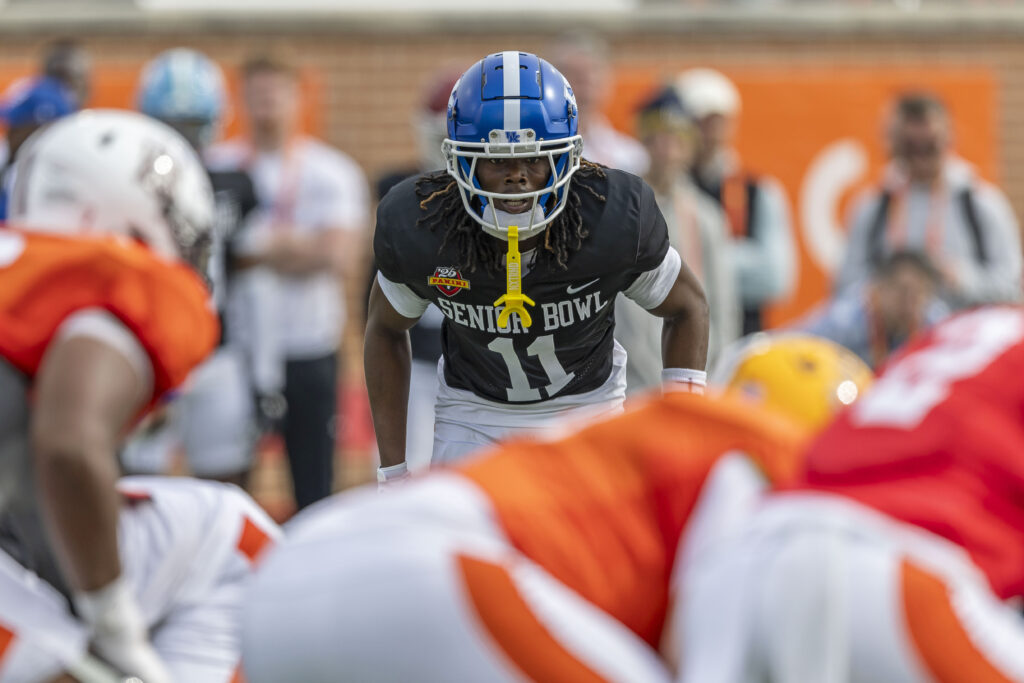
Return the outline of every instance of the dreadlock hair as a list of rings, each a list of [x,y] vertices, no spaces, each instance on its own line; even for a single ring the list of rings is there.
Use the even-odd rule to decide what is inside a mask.
[[[421,198],[420,207],[425,213],[417,220],[417,225],[423,225],[433,230],[442,225],[446,228],[439,253],[450,243],[456,245],[460,255],[459,268],[473,273],[481,265],[489,274],[500,270],[505,252],[501,242],[484,232],[479,225],[466,211],[456,182],[452,180],[439,189],[434,190],[450,176],[442,170],[422,176],[416,181],[417,193]],[[570,181],[567,188],[566,207],[545,229],[542,247],[538,253],[536,265],[566,270],[569,256],[580,247],[590,232],[584,227],[581,212],[582,199],[579,188],[583,188],[602,203],[607,199],[589,184]],[[605,178],[603,166],[583,159],[572,179]]]

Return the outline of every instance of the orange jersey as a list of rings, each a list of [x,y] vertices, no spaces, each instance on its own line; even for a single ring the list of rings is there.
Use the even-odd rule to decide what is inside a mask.
[[[750,456],[771,481],[788,482],[795,478],[807,433],[784,419],[758,411],[738,398],[710,398],[677,392],[652,401],[620,417],[594,425],[559,442],[512,442],[458,470],[482,488],[492,501],[501,524],[514,546],[565,584],[627,626],[656,648],[668,608],[670,579],[680,540],[706,479],[716,461],[726,453],[740,451]]]
[[[136,337],[152,362],[154,377],[154,399],[182,383],[192,368],[205,358],[215,346],[219,332],[217,319],[209,304],[209,294],[199,277],[184,263],[163,260],[142,245],[110,237],[62,236],[0,229],[0,356],[30,377],[36,375],[46,349],[63,322],[75,312],[86,309],[103,309],[118,318]]]
[[[1024,397],[1024,306],[992,306],[961,313],[939,324],[915,340],[892,361],[863,400],[841,415],[809,448],[801,488],[847,496],[906,523],[918,526],[961,546],[987,577],[993,590],[1003,599],[1024,596]]]

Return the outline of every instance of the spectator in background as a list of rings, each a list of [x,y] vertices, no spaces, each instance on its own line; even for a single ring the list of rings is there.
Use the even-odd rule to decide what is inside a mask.
[[[7,95],[7,99],[0,107],[0,115],[7,126],[6,139],[7,159],[0,171],[0,220],[6,219],[9,195],[16,173],[15,161],[19,150],[26,140],[43,125],[74,112],[76,108],[70,91],[60,82],[48,77],[42,77],[21,84]]]
[[[794,325],[796,329],[827,338],[848,348],[876,370],[915,333],[937,323],[951,312],[939,296],[942,280],[940,274],[925,254],[917,251],[896,251],[883,258],[868,280],[856,283]]]
[[[356,341],[362,332],[345,326],[347,314],[358,321],[360,306],[345,306],[344,298],[355,299],[363,290],[363,258],[368,225],[367,186],[363,173],[352,159],[318,140],[299,133],[300,93],[298,74],[286,60],[261,55],[247,61],[242,70],[244,99],[250,135],[215,146],[207,155],[211,168],[219,170],[247,170],[253,179],[258,199],[269,220],[242,235],[237,264],[240,268],[265,268],[276,275],[279,320],[275,326],[284,365],[284,396],[288,407],[283,422],[283,434],[292,476],[296,502],[300,509],[328,495],[332,489],[335,451],[339,346],[345,331]]]
[[[719,72],[704,68],[695,68],[678,75],[675,86],[685,109],[695,117],[701,132],[701,142],[693,175],[696,184],[722,206],[727,217],[731,236],[732,254],[743,311],[742,334],[747,334],[764,329],[764,306],[788,296],[795,282],[797,271],[794,240],[787,197],[781,185],[772,177],[756,174],[745,168],[731,145],[740,108],[740,96],[732,82]]]
[[[409,331],[412,353],[407,420],[406,459],[410,471],[417,472],[429,466],[433,446],[434,424],[434,407],[439,388],[438,375],[438,362],[442,354],[441,329],[444,316],[436,306],[430,306],[419,320]],[[445,69],[436,74],[424,92],[413,118],[416,145],[419,157],[417,166],[384,174],[377,184],[377,198],[379,202],[389,190],[407,177],[445,168],[446,163],[440,147],[447,136],[446,120],[447,106],[453,87],[462,73],[461,69]],[[376,266],[372,275],[376,278]]]
[[[658,206],[666,220],[670,243],[677,250],[703,286],[708,302],[710,323],[709,332],[708,367],[713,367],[719,350],[738,337],[741,321],[740,306],[730,259],[726,219],[719,205],[696,187],[690,176],[699,143],[699,133],[695,123],[684,109],[675,91],[670,87],[655,93],[638,112],[636,130],[649,155],[650,163],[645,179],[654,191]],[[661,322],[628,298],[619,295],[616,300],[616,338],[627,351],[627,389],[629,393],[661,386]]]
[[[855,203],[849,222],[847,251],[835,285],[839,291],[865,279],[887,254],[897,250],[914,250],[928,255],[941,273],[943,293],[954,307],[1020,299],[1022,260],[1018,223],[1006,198],[997,187],[979,178],[971,165],[951,153],[952,135],[950,118],[942,101],[928,93],[907,93],[897,99],[891,111],[887,131],[891,160],[878,187],[870,190]]]
[[[78,42],[72,39],[63,38],[53,41],[45,46],[37,74],[17,80],[9,85],[1,99],[5,102],[12,102],[41,79],[52,79],[64,85],[71,100],[73,111],[82,108],[88,100],[91,89],[91,62],[88,55]],[[5,168],[13,157],[7,140],[3,138],[0,142],[0,169]]]
[[[149,425],[129,443],[121,454],[125,469],[132,473],[159,474],[167,472],[173,447],[182,444],[192,475],[246,485],[257,435],[254,403],[248,350],[261,339],[240,340],[229,335],[233,327],[225,322],[225,302],[229,289],[229,255],[226,249],[248,220],[257,219],[257,201],[252,180],[243,170],[209,173],[215,201],[214,230],[216,237],[207,269],[212,280],[215,304],[222,322],[217,350],[194,371],[188,386],[168,408],[168,420]],[[137,109],[175,129],[201,154],[217,136],[228,105],[223,73],[213,61],[193,49],[177,48],[161,53],[143,67],[138,87]]]
[[[614,168],[640,175],[646,172],[648,163],[646,150],[638,141],[615,129],[602,113],[610,92],[610,69],[608,61],[609,46],[602,40],[591,34],[579,32],[565,35],[550,47],[547,54],[540,55],[550,61],[572,85],[580,115],[579,131],[584,141],[583,158]]]
[[[91,72],[92,64],[88,54],[78,41],[68,38],[61,38],[50,43],[45,47],[42,63],[42,75],[53,78],[65,84],[73,94],[77,108],[85,107],[88,103],[91,92]]]

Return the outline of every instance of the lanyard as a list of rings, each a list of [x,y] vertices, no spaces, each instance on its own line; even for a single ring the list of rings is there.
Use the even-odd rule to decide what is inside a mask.
[[[508,250],[506,262],[506,293],[497,299],[494,303],[495,308],[504,303],[504,307],[499,314],[497,321],[498,327],[506,327],[513,312],[518,313],[522,325],[527,329],[532,323],[531,317],[527,311],[524,304],[535,306],[534,301],[521,292],[521,257],[518,244],[518,226],[510,225],[507,230],[508,234]]]
[[[948,189],[945,181],[930,190],[924,238],[924,250],[933,257],[938,256],[942,251],[946,228],[946,210],[948,206]],[[907,210],[909,186],[904,186],[894,193],[893,200],[892,220],[888,231],[890,247],[895,250],[907,248],[910,237]]]
[[[745,177],[737,172],[724,178],[721,187],[720,203],[729,221],[729,227],[731,235],[734,239],[740,239],[748,237],[749,233],[748,219],[749,215],[747,184]]]

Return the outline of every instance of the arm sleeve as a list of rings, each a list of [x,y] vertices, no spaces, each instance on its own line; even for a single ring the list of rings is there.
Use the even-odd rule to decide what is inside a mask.
[[[982,238],[988,260],[986,264],[964,263],[957,274],[961,281],[961,294],[967,303],[972,304],[1019,301],[1021,297],[1022,256],[1019,226],[1012,209],[1003,193],[992,185],[984,184],[977,188],[975,199],[979,227],[983,232]]]
[[[107,304],[103,306],[126,326],[146,351],[153,368],[153,391],[155,399],[177,387],[185,380],[194,367],[204,360],[215,347],[220,334],[219,324],[206,287],[191,269],[183,264],[156,262],[147,259],[121,270],[108,294]]]
[[[151,360],[137,338],[124,324],[108,311],[98,308],[81,309],[64,320],[56,334],[55,341],[73,338],[87,337],[107,345],[124,357],[144,385],[146,394],[152,395],[153,387],[153,368]]]
[[[418,319],[424,314],[428,307],[430,302],[420,297],[408,286],[388,280],[382,273],[378,271],[377,282],[382,292],[397,312],[403,316],[412,319]]]
[[[754,211],[756,223],[751,232],[755,237],[733,241],[732,257],[738,277],[740,297],[745,305],[757,305],[784,297],[791,291],[796,278],[795,246],[788,204],[784,191],[775,180],[761,180],[759,184]]]
[[[665,299],[675,283],[681,269],[682,261],[678,252],[674,248],[669,247],[662,261],[656,268],[640,274],[634,281],[623,293],[643,308],[649,310],[653,309],[660,305]]]

